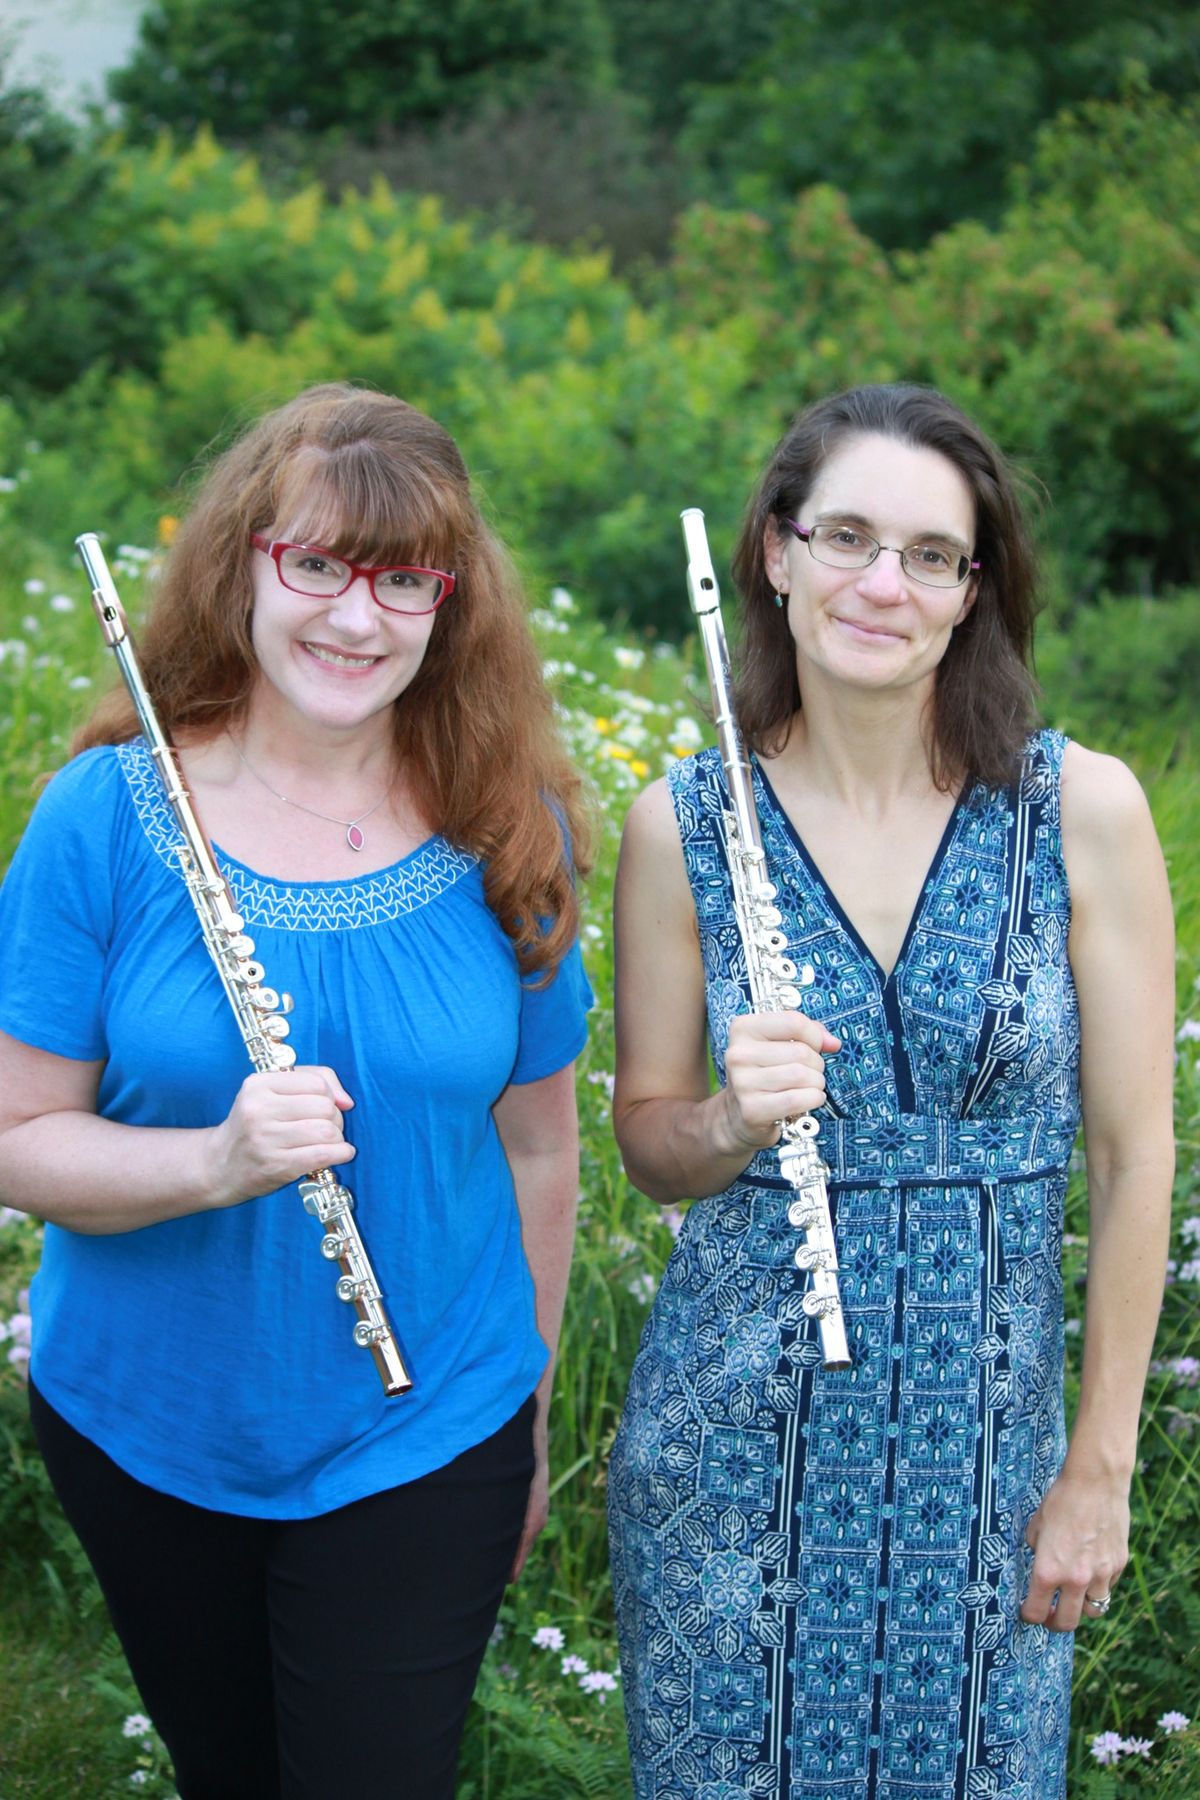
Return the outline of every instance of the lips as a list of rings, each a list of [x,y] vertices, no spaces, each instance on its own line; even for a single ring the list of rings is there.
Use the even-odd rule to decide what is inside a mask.
[[[353,672],[372,668],[382,659],[374,655],[364,656],[338,651],[330,647],[305,640],[303,647],[313,658],[325,666]]]
[[[856,637],[889,643],[903,641],[903,634],[885,628],[868,625],[860,621],[833,615],[836,624]]]

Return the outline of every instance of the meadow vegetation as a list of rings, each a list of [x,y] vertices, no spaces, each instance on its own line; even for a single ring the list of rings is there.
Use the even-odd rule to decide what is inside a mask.
[[[587,617],[564,589],[544,593],[534,618],[567,739],[594,786],[604,826],[600,864],[584,898],[583,949],[598,1002],[578,1079],[584,1141],[580,1226],[552,1421],[555,1489],[551,1525],[527,1573],[509,1597],[472,1711],[463,1767],[462,1800],[557,1800],[573,1794],[612,1800],[629,1793],[605,1560],[605,1464],[638,1336],[677,1223],[629,1189],[608,1130],[612,1074],[610,890],[620,823],[633,792],[707,737],[691,652],[613,632]],[[1178,1800],[1200,1790],[1197,1731],[1162,1729],[1160,1719],[1200,1713],[1200,1502],[1200,792],[1193,744],[1175,731],[1114,709],[1106,680],[1089,685],[1090,659],[1062,653],[1063,693],[1046,710],[1096,744],[1119,742],[1147,784],[1170,862],[1180,924],[1178,1086],[1180,1154],[1172,1258],[1135,1487],[1135,1557],[1113,1614],[1079,1639],[1072,1797],[1154,1792]],[[12,1215],[0,1224],[0,1469],[0,1713],[0,1790],[7,1799],[124,1793],[132,1777],[151,1796],[173,1792],[162,1749],[144,1725],[91,1578],[46,1486],[24,1416],[26,1289],[38,1255],[39,1224]],[[62,761],[70,726],[111,673],[78,576],[61,554],[25,555],[7,529],[0,498],[0,536],[11,577],[0,590],[0,733],[6,746],[0,851],[7,858],[32,803],[39,776]],[[1067,1257],[1069,1383],[1075,1386],[1087,1244],[1086,1195],[1081,1173],[1072,1180]],[[1160,679],[1141,601],[1111,607],[1123,640],[1127,692]],[[110,544],[121,590],[136,617],[154,570],[152,552]],[[53,944],[28,946],[47,966],[47,1005],[53,1005]]]
[[[1008,36],[972,62],[969,0],[939,9],[956,23],[933,69],[914,69],[912,38],[871,0],[852,44],[820,0],[821,53],[804,64],[805,93],[842,147],[837,165],[797,141],[772,8],[713,0],[699,40],[678,30],[677,8],[582,0],[561,11],[590,57],[571,130],[604,175],[590,190],[582,162],[551,178],[540,91],[557,53],[536,0],[497,7],[525,48],[465,120],[453,112],[449,38],[431,46],[427,116],[350,115],[318,139],[257,86],[249,96],[273,130],[214,115],[216,51],[288,74],[287,5],[208,6],[161,0],[125,103],[151,120],[155,68],[178,52],[176,135],[140,135],[108,118],[69,128],[36,96],[0,87],[0,194],[10,219],[0,297],[0,864],[7,863],[37,792],[110,671],[69,546],[80,530],[101,529],[135,620],[206,447],[224,444],[246,417],[317,379],[350,377],[404,395],[453,429],[534,594],[534,623],[568,743],[594,786],[603,823],[601,860],[584,897],[583,946],[598,1005],[578,1079],[584,1143],[580,1227],[552,1419],[555,1488],[551,1526],[505,1610],[470,1717],[460,1800],[620,1800],[629,1793],[605,1557],[605,1463],[638,1337],[677,1222],[628,1188],[612,1141],[611,884],[621,820],[636,790],[708,737],[687,621],[678,510],[701,505],[722,567],[759,462],[797,405],[859,379],[934,382],[972,410],[1028,471],[1048,580],[1037,655],[1048,721],[1130,760],[1147,787],[1169,860],[1179,928],[1176,1183],[1172,1255],[1134,1491],[1134,1559],[1113,1612],[1078,1641],[1071,1800],[1200,1797],[1200,1407],[1200,634],[1200,149],[1194,8],[1061,7],[1054,45],[1038,61],[1034,8],[1000,9]],[[26,1423],[27,1287],[39,1253],[38,1221],[0,1214],[0,1792],[5,1800],[171,1794],[167,1761],[141,1714],[91,1578],[49,1492]],[[890,174],[836,122],[890,72],[902,91]],[[1076,1385],[1088,1233],[1083,1171],[1072,1177],[1067,1251],[1068,1392]],[[502,228],[464,204],[500,144],[529,175]],[[983,91],[1001,101],[1009,135],[971,162]],[[932,90],[954,96],[927,151],[937,168],[921,172],[919,141]],[[665,147],[661,163],[613,150],[619,124]],[[55,1006],[54,943],[34,943],[49,1007]],[[204,24],[187,71],[187,20]],[[313,27],[344,9],[302,6]]]

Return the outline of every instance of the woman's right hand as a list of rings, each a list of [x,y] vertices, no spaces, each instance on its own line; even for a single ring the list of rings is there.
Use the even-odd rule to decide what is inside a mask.
[[[331,1067],[301,1064],[286,1072],[252,1073],[242,1084],[227,1119],[207,1133],[205,1186],[212,1208],[228,1207],[274,1191],[319,1169],[345,1163],[354,1157],[357,1151],[344,1138],[342,1114],[354,1104]]]
[[[732,1153],[769,1147],[780,1138],[780,1121],[819,1108],[826,1100],[824,1057],[841,1049],[841,1041],[817,1020],[800,1012],[742,1014],[731,1021],[726,1052],[726,1085],[721,1091],[720,1131],[722,1152]]]

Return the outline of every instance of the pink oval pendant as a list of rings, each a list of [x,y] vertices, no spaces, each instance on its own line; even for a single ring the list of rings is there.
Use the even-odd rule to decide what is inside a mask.
[[[364,836],[357,824],[352,824],[347,827],[346,837],[349,847],[356,852],[361,852],[364,846]]]

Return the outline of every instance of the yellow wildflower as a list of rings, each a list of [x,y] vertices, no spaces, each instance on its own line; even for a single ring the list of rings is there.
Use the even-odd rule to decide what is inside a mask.
[[[179,526],[179,520],[176,516],[164,515],[159,517],[157,534],[159,543],[165,546],[170,546],[174,540]]]

